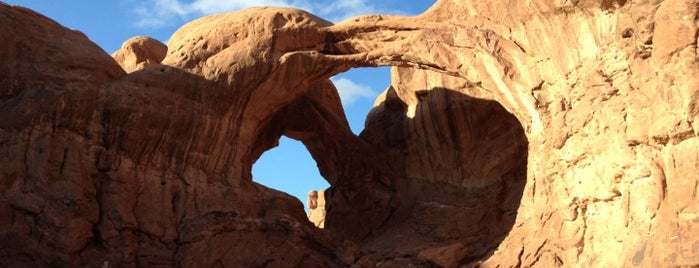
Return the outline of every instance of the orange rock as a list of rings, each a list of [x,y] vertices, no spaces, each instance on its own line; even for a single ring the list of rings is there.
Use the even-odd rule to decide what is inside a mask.
[[[113,53],[112,56],[121,65],[123,69],[130,73],[144,68],[151,65],[158,64],[165,58],[167,51],[167,46],[159,41],[149,37],[137,36],[139,37],[134,37],[124,42],[121,48]]]
[[[317,190],[313,190],[309,192],[308,199],[308,203],[309,211],[307,214],[308,218],[316,227],[323,228],[325,224],[326,212],[325,208],[326,204],[325,197],[325,190],[315,191]]]
[[[182,27],[172,37],[164,59],[136,51],[119,62],[152,66],[127,75],[116,61],[83,36],[29,10],[0,3],[0,102],[0,237],[0,266],[165,266],[206,267],[221,264],[244,266],[340,267],[345,265],[395,267],[463,264],[508,267],[628,266],[653,267],[698,265],[699,179],[698,96],[699,74],[694,13],[697,1],[479,1],[440,0],[424,14],[414,17],[369,15],[334,24],[297,9],[257,8],[199,19]],[[325,205],[316,199],[316,209],[325,208],[324,229],[317,229],[304,214],[302,204],[288,195],[253,183],[250,168],[259,155],[276,145],[281,134],[304,142],[331,187],[325,191]],[[365,130],[358,137],[350,131],[336,89],[328,78],[349,68],[393,64],[392,82],[367,117]],[[131,47],[150,47],[145,40]]]

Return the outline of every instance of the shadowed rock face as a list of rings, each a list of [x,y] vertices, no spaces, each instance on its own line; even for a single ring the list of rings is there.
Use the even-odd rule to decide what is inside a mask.
[[[5,39],[0,51],[0,184],[0,266],[168,266],[207,267],[217,265],[240,267],[269,266],[331,267],[338,266],[457,266],[464,263],[491,266],[690,266],[699,264],[699,138],[699,67],[697,63],[697,1],[470,1],[441,0],[419,17],[361,16],[335,25],[298,9],[258,8],[201,18],[182,27],[172,37],[161,63],[162,48],[144,49],[147,42],[132,42],[112,58],[83,36],[31,11],[0,3],[0,33]],[[315,229],[293,197],[253,183],[250,174],[252,163],[284,135],[304,142],[331,186],[325,193],[327,216],[324,229]],[[350,131],[330,76],[354,67],[393,65],[392,83],[367,117],[366,128],[358,137]],[[128,73],[118,65],[136,67]]]
[[[470,97],[462,93],[474,88],[459,87],[457,78],[448,78],[442,83],[454,88],[435,87],[421,88],[432,84],[424,82],[430,74],[412,69],[394,69],[394,85],[385,92],[385,98],[370,114],[360,137],[371,145],[380,164],[367,182],[360,184],[331,186],[328,219],[329,229],[359,239],[369,252],[388,252],[399,258],[403,255],[416,255],[423,249],[461,243],[467,246],[462,261],[474,260],[494,250],[513,226],[526,180],[528,142],[521,124],[497,102]],[[368,198],[357,193],[357,188],[368,191]],[[358,226],[352,223],[362,219],[365,224]],[[338,204],[349,204],[340,209]],[[459,224],[444,224],[451,221]]]

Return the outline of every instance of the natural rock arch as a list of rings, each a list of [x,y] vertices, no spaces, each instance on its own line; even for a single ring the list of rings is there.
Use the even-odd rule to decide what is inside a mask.
[[[332,25],[301,11],[295,10],[265,8],[246,10],[234,16],[219,15],[198,20],[182,28],[173,36],[170,46],[178,49],[170,51],[164,63],[182,68],[220,82],[238,90],[251,90],[249,99],[240,119],[242,126],[257,125],[263,128],[259,130],[250,129],[243,136],[258,136],[253,144],[263,145],[253,155],[259,154],[265,150],[264,144],[272,144],[283,134],[304,142],[318,163],[321,173],[333,186],[329,192],[328,229],[343,239],[359,241],[389,221],[397,202],[396,196],[410,196],[413,190],[400,190],[395,188],[397,174],[387,174],[375,165],[379,163],[375,151],[370,144],[352,134],[344,118],[339,101],[327,78],[351,67],[387,65],[407,66],[430,69],[465,79],[468,74],[482,79],[455,82],[477,96],[502,97],[484,89],[483,82],[499,90],[510,90],[501,86],[500,65],[513,65],[507,55],[523,52],[521,48],[489,31],[466,28],[459,40],[434,44],[438,38],[452,31],[421,21],[415,22],[415,26],[393,17],[371,16],[356,19],[345,24]],[[439,53],[452,53],[451,46],[466,48],[475,59],[490,60],[486,68],[459,68],[466,65],[453,62],[457,57],[444,56]],[[251,22],[255,25],[269,25],[271,35],[258,32],[254,35],[245,34],[245,26]],[[228,32],[225,36],[244,37],[235,41],[210,39],[208,34],[220,35],[220,29],[240,29],[244,32]],[[516,205],[522,190],[525,172],[519,169],[519,190],[511,189]],[[404,87],[402,94],[404,104],[416,100],[415,93]],[[239,81],[245,73],[255,73],[260,84],[249,85],[247,80]],[[271,44],[250,52],[247,46],[237,46],[251,42]],[[520,137],[524,138],[524,152],[517,157],[526,164],[526,139],[522,130]],[[473,259],[483,255],[486,251],[474,250],[468,254]],[[491,59],[487,49],[501,51],[497,59]],[[501,99],[512,105],[518,105],[511,98],[512,92],[505,92],[510,99]],[[352,196],[359,194],[364,204],[353,203]],[[367,223],[358,229],[350,223],[363,220]],[[484,46],[475,42],[471,38],[489,40]],[[428,43],[428,48],[419,47],[416,42]],[[240,60],[241,56],[256,58],[252,61]],[[486,243],[480,247],[492,249],[495,245]],[[502,44],[510,44],[511,51],[501,48]],[[499,237],[504,233],[500,232],[490,237]],[[359,185],[355,180],[362,180],[365,185]],[[516,111],[527,111],[520,108],[510,108]],[[422,247],[435,246],[425,243]],[[401,187],[417,187],[409,184]],[[412,207],[410,201],[404,206]],[[424,53],[425,49],[435,54]],[[417,242],[413,247],[421,248]]]
[[[351,264],[445,262],[433,258],[436,252],[460,253],[450,264],[473,261],[502,266],[646,266],[697,265],[697,217],[698,132],[697,1],[565,1],[470,1],[442,0],[418,17],[364,16],[334,25],[301,11],[285,9],[255,9],[205,18],[187,25],[174,35],[164,62],[126,75],[117,63],[86,38],[28,10],[0,3],[0,33],[9,45],[0,49],[0,177],[4,186],[0,197],[1,255],[0,264],[10,266],[75,265],[155,266],[209,266],[220,262],[250,267],[256,265],[339,266]],[[469,96],[496,101],[519,120],[528,142],[526,180],[514,227],[491,256],[462,255],[467,245],[432,248],[420,254],[386,255],[363,251],[385,240],[361,241],[375,236],[390,209],[370,214],[369,229],[342,235],[349,242],[333,240],[318,234],[288,198],[262,189],[250,181],[250,166],[277,135],[290,129],[273,123],[283,109],[301,109],[328,123],[342,124],[340,117],[321,118],[337,109],[327,77],[352,67],[378,65],[423,68],[462,78]],[[312,152],[357,153],[376,150],[342,130],[299,124],[290,132],[314,146],[327,145]],[[344,167],[371,166],[370,159],[330,158],[319,161],[323,175],[336,187],[343,187]],[[364,192],[381,208],[405,207],[391,199],[391,184],[360,168],[355,177],[370,178],[373,187]],[[409,93],[393,87],[404,104],[448,94],[458,87],[446,85],[447,90]],[[352,193],[335,190],[329,203]],[[331,134],[337,139],[328,143],[315,133]],[[348,207],[336,207],[328,215],[352,215],[337,210]]]

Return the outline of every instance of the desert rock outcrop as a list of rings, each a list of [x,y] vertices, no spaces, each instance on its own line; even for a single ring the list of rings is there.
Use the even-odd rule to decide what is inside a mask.
[[[121,48],[112,54],[112,56],[126,72],[130,73],[144,68],[151,65],[158,64],[165,58],[167,51],[167,46],[159,41],[150,37],[138,36],[125,41],[122,45]]]
[[[325,224],[326,213],[325,206],[326,208],[325,195],[325,190],[319,190],[321,191],[313,190],[309,192],[308,197],[307,205],[309,209],[307,216],[309,220],[317,227],[324,228]]]
[[[116,61],[83,36],[29,10],[0,3],[0,34],[6,38],[0,49],[0,240],[0,266],[208,267],[213,266],[393,267],[412,266],[556,267],[585,266],[622,267],[699,266],[699,66],[697,54],[699,4],[696,0],[608,1],[500,1],[440,0],[424,14],[414,17],[368,15],[333,24],[299,9],[257,8],[202,18],[185,25],[171,37],[165,58],[138,50]],[[303,141],[331,186],[325,193],[325,229],[316,228],[305,216],[302,204],[290,196],[251,182],[251,164],[283,135]],[[328,78],[349,68],[393,64],[392,83],[378,98],[359,137],[350,131],[336,90]]]

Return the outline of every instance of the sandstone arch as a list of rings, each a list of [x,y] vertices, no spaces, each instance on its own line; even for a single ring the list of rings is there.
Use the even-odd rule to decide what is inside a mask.
[[[28,10],[0,3],[0,33],[9,45],[0,49],[0,178],[4,187],[0,196],[1,264],[9,266],[73,265],[158,266],[209,266],[215,264],[329,266],[446,262],[432,259],[438,251],[458,252],[451,264],[473,261],[488,266],[629,266],[697,265],[698,166],[697,125],[697,1],[576,1],[500,1],[440,0],[424,14],[413,18],[367,16],[332,25],[305,12],[286,9],[256,9],[202,19],[182,28],[174,37],[164,62],[127,75],[117,63],[83,36]],[[528,143],[526,180],[513,229],[490,255],[463,253],[470,245],[440,247],[424,252],[393,255],[366,251],[384,240],[365,241],[352,235],[374,238],[385,219],[368,224],[368,230],[340,235],[349,241],[338,241],[307,224],[301,209],[281,196],[263,190],[249,180],[251,162],[285,131],[308,142],[309,150],[330,155],[359,154],[376,148],[341,128],[342,116],[324,117],[320,114],[340,115],[327,77],[352,67],[379,65],[421,68],[460,78],[468,96],[497,101],[520,122]],[[371,176],[372,159],[330,157],[319,162],[322,174],[335,186],[342,187],[345,167],[366,166],[354,172],[374,184],[365,196],[375,198],[380,209],[368,218],[379,218],[404,203],[391,201],[391,182]],[[319,124],[279,125],[285,109],[308,111]],[[408,106],[424,93],[394,90]],[[352,215],[337,210],[351,208],[339,206],[328,215]],[[331,143],[314,133],[333,135]],[[53,33],[65,37],[56,43]],[[446,82],[448,90],[459,88]],[[438,74],[433,79],[450,79]],[[208,23],[228,27],[207,27]],[[225,34],[208,32],[223,29]]]

